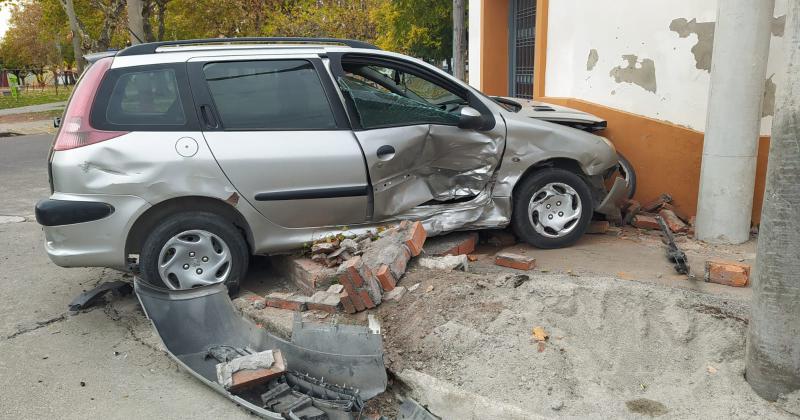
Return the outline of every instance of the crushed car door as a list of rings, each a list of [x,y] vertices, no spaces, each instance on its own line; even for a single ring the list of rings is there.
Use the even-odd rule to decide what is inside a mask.
[[[369,188],[362,152],[350,128],[341,102],[330,78],[319,57],[254,58],[250,56],[209,60],[195,59],[189,62],[192,87],[206,141],[223,171],[243,197],[269,220],[284,227],[314,227],[356,224],[366,221],[369,201]]]
[[[432,70],[415,63],[366,55],[345,54],[333,62],[334,73],[350,110],[356,136],[364,152],[373,189],[374,221],[387,220],[417,206],[469,201],[487,188],[503,152],[505,129],[501,118],[496,118],[469,89]],[[477,108],[491,124],[483,130],[462,129],[458,127],[462,107]]]

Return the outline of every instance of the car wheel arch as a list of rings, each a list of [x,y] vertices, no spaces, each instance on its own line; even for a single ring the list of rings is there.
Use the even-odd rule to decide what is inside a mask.
[[[149,208],[138,217],[129,230],[126,241],[125,250],[125,257],[131,254],[138,254],[146,239],[146,234],[154,228],[157,223],[167,217],[189,210],[210,212],[218,215],[228,220],[236,226],[245,239],[251,254],[254,248],[254,237],[249,224],[243,215],[233,206],[227,202],[219,199],[205,196],[183,196],[169,199],[160,202]]]
[[[512,198],[517,197],[517,189],[522,183],[521,181],[537,172],[537,171],[548,168],[557,168],[567,170],[573,172],[577,175],[585,179],[588,177],[578,161],[570,158],[560,157],[558,158],[552,158],[537,162],[528,167],[517,180],[512,190]]]

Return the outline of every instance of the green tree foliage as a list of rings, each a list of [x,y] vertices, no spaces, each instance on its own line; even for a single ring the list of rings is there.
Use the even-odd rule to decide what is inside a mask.
[[[400,52],[429,60],[445,60],[450,58],[452,54],[452,1],[446,0],[387,0],[372,13],[372,20],[376,22],[378,35],[376,41],[381,48]]]
[[[286,36],[350,38],[376,43],[385,49],[403,52],[429,60],[442,60],[450,57],[452,41],[451,1],[445,0],[229,0],[222,2],[215,0],[144,0],[143,16],[147,41],[159,40],[257,36]],[[67,4],[66,0],[20,0],[17,7],[12,0],[0,0],[0,7],[16,7],[17,13],[25,13],[29,9],[36,11],[35,19],[28,19],[36,29],[36,39],[47,39],[49,47],[62,65],[72,66],[76,59],[71,44],[73,35],[79,39],[81,54],[123,47],[128,43],[126,0],[72,0],[78,23],[78,31],[72,32],[66,12]],[[19,42],[26,28],[12,25],[4,38]],[[53,59],[36,56],[46,65],[52,65]],[[15,57],[11,54],[6,60],[21,60],[23,56]]]
[[[8,33],[3,39],[0,45],[0,54],[2,54],[3,66],[8,69],[17,70],[24,75],[31,71],[36,77],[38,83],[44,83],[44,76],[46,66],[58,63],[58,38],[51,33],[40,30],[39,25],[43,17],[43,8],[37,3],[21,5],[15,4],[11,6],[11,14]]]

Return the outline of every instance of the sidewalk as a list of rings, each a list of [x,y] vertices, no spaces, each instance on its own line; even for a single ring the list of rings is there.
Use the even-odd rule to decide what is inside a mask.
[[[28,106],[13,108],[4,109],[0,109],[0,116],[12,115],[30,113],[43,112],[60,109],[66,107],[66,100],[61,102],[57,102],[45,104],[32,105]]]

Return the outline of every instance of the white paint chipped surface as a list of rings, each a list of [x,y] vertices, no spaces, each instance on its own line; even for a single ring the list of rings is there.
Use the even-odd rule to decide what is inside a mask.
[[[699,68],[692,50],[698,43],[698,36],[693,32],[683,38],[669,27],[673,20],[683,18],[689,21],[716,22],[716,0],[697,1],[693,0],[650,1],[630,0],[597,0],[589,2],[580,0],[560,0],[549,5],[546,83],[546,96],[577,98],[633,113],[685,126],[700,131],[705,129],[710,73]],[[655,67],[655,81],[643,85],[624,81],[618,83],[612,74],[614,68],[627,68],[629,61],[625,56],[635,55],[640,62],[646,59],[652,60]],[[767,79],[780,67],[782,37],[772,35]],[[591,70],[587,70],[587,57],[592,49],[597,50],[598,59]],[[762,118],[761,134],[769,135],[772,116]],[[776,0],[775,16],[782,16],[786,9],[786,0]],[[646,88],[654,84],[658,87],[655,92]],[[780,79],[777,75],[773,79],[780,86]]]

